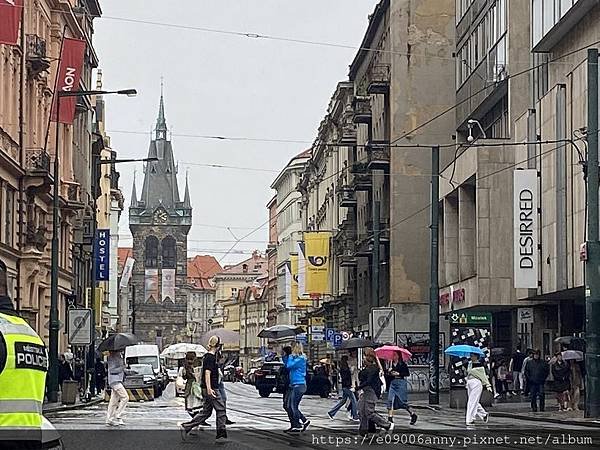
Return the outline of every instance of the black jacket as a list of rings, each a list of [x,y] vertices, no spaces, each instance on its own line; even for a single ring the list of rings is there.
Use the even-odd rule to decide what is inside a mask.
[[[396,376],[390,376],[392,379],[397,378],[401,379],[405,378],[409,376],[409,371],[408,367],[404,361],[399,361],[399,362],[391,367],[389,372],[397,372],[400,374]]]
[[[375,392],[378,398],[381,396],[381,391],[382,385],[381,380],[379,377],[379,368],[376,366],[370,366],[365,368],[360,371],[358,376],[359,380],[359,385],[357,390],[362,390],[367,387],[371,387]]]
[[[348,368],[340,368],[340,373],[342,388],[352,388],[352,381],[351,370]]]
[[[549,366],[547,362],[541,359],[531,359],[527,364],[525,370],[525,376],[528,381],[533,383],[540,384],[544,384],[550,372]]]

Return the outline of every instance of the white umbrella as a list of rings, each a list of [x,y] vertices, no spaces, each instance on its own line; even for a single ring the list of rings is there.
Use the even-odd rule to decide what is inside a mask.
[[[200,357],[207,353],[207,351],[205,347],[199,344],[183,343],[178,343],[169,346],[165,348],[161,354],[162,357],[173,359],[181,359],[185,358],[188,352],[193,352]]]
[[[584,358],[583,352],[574,350],[567,350],[562,352],[562,358],[565,360],[569,360],[582,361]]]

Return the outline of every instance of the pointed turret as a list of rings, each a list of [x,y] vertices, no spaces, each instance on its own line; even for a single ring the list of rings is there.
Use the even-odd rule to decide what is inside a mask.
[[[183,204],[184,208],[191,208],[191,203],[189,191],[188,179],[188,175],[186,172],[186,182],[185,187],[184,200]]]
[[[136,175],[134,171],[134,177],[132,189],[131,200],[130,207],[137,207],[138,203],[137,199],[136,186]]]
[[[159,105],[159,109],[156,127],[156,140],[162,139],[166,139],[166,134],[168,130],[167,127],[164,109],[164,105],[163,84],[161,80],[161,92]]]

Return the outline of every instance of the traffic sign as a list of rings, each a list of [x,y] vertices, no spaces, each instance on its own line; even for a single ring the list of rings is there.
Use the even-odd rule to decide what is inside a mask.
[[[341,332],[342,340],[345,340],[343,341],[350,339],[350,334],[351,333],[344,331]]]
[[[334,336],[336,333],[335,329],[331,328],[327,328],[326,327],[325,332],[326,341],[333,341],[334,337]]]
[[[92,341],[92,310],[87,308],[70,308],[67,313],[67,332],[69,345],[90,345]]]
[[[343,334],[339,333],[336,332],[333,337],[333,344],[336,348],[341,346],[343,340],[342,335]]]
[[[372,308],[370,316],[369,331],[373,341],[378,343],[395,342],[396,333],[395,328],[395,308]]]

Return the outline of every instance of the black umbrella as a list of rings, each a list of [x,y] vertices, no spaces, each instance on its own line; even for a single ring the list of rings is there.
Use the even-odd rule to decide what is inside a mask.
[[[134,335],[130,333],[117,333],[111,335],[99,344],[98,350],[102,352],[107,351],[116,351],[123,350],[125,347],[134,345],[138,343],[138,338]]]
[[[339,350],[348,350],[368,347],[374,348],[379,346],[371,340],[360,338],[351,338],[344,341],[343,340]]]
[[[288,325],[276,325],[264,329],[259,333],[257,337],[262,338],[273,339],[277,339],[289,337],[293,337],[299,334],[304,333],[304,329],[300,326]]]

